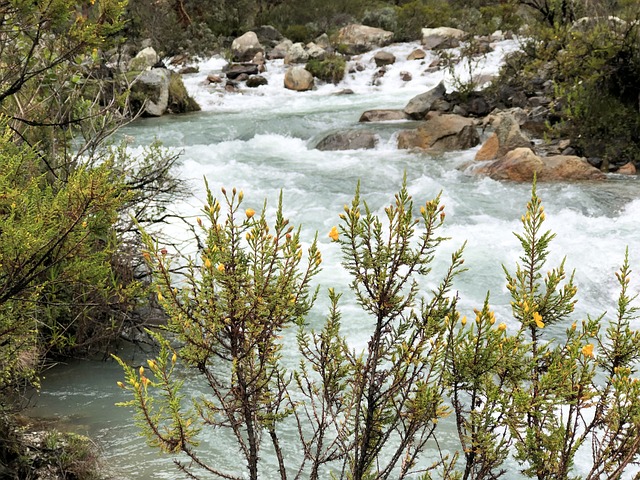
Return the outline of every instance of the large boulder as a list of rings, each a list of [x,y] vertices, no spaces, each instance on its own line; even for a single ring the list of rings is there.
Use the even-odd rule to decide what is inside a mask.
[[[358,54],[366,52],[376,48],[385,46],[389,44],[394,36],[393,32],[387,31],[382,29],[356,24],[352,24],[344,27],[338,32],[337,43],[344,49],[346,54]]]
[[[140,51],[129,63],[128,67],[128,71],[140,71],[148,69],[156,65],[159,61],[159,56],[153,48],[149,46]]]
[[[374,55],[373,59],[377,67],[381,67],[394,64],[396,60],[396,56],[391,53],[386,51],[379,51]]]
[[[427,49],[435,49],[454,48],[460,45],[460,40],[467,34],[463,31],[458,29],[447,27],[440,27],[436,28],[422,28],[422,37],[421,44]]]
[[[409,118],[403,110],[383,109],[378,109],[374,110],[370,110],[363,112],[358,122],[378,122],[389,121],[408,120]]]
[[[176,114],[192,112],[201,110],[201,108],[197,102],[189,95],[180,74],[170,71],[167,112]]]
[[[267,85],[268,85],[268,80],[264,77],[260,75],[251,75],[246,81],[246,86],[249,88],[256,88],[260,86]]]
[[[296,91],[305,91],[313,89],[314,85],[314,79],[312,74],[300,66],[292,67],[285,72],[284,83],[285,88]]]
[[[306,51],[308,55],[308,58],[312,59],[323,60],[327,55],[326,50],[322,47],[315,43],[311,42],[306,45]]]
[[[292,45],[288,50],[284,58],[284,62],[286,65],[293,64],[297,64],[306,63],[309,58],[309,54],[305,49],[302,43],[299,42]]]
[[[478,131],[473,120],[461,116],[449,114],[439,114],[435,112],[431,112],[423,123],[416,129],[401,131],[398,136],[398,149],[419,149],[431,151],[441,151],[462,150],[474,147],[480,142]]]
[[[495,180],[506,180],[524,182],[531,182],[535,175],[538,181],[588,180],[601,180],[607,177],[602,172],[588,163],[585,159],[575,156],[565,156],[539,157],[529,148],[518,148],[509,152],[500,159],[489,162],[484,162],[474,169],[474,173],[486,175]]]
[[[494,132],[485,142],[475,156],[475,160],[480,161],[484,161],[493,160],[502,157],[507,153],[512,150],[523,147],[527,148],[531,146],[531,140],[521,131],[518,119],[509,113],[498,113],[493,120]]]
[[[430,90],[411,99],[405,107],[404,110],[405,114],[411,118],[417,120],[423,119],[437,101],[444,99],[446,91],[444,83],[440,82],[437,86]]]
[[[231,47],[232,56],[234,61],[243,62],[248,62],[259,52],[264,52],[264,49],[257,36],[252,30],[233,40]]]
[[[130,87],[130,98],[131,108],[136,112],[142,109],[142,115],[155,117],[163,115],[167,110],[169,98],[170,70],[157,68],[140,72],[135,78]]]
[[[326,151],[346,150],[369,149],[375,148],[377,141],[377,137],[372,131],[366,130],[348,130],[329,134],[318,143],[315,148],[319,150]]]

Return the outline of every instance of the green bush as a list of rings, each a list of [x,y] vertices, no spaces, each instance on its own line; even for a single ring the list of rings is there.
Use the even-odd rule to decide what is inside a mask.
[[[326,82],[331,82],[335,84],[339,83],[344,78],[346,63],[344,57],[337,55],[331,55],[322,60],[314,59],[309,60],[305,68],[315,77]]]
[[[421,29],[425,28],[447,26],[457,26],[453,14],[453,10],[451,4],[445,0],[415,0],[398,8],[397,15],[397,28],[394,33],[396,41],[414,41],[421,38]]]

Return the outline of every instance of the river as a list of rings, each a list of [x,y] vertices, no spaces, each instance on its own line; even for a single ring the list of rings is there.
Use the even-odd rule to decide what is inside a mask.
[[[399,58],[377,85],[371,85],[376,69],[370,52],[359,59],[365,70],[347,76],[340,85],[322,85],[312,92],[298,93],[283,89],[284,67],[281,60],[268,63],[266,75],[270,85],[232,95],[203,83],[207,74],[221,69],[225,60],[214,58],[200,63],[200,73],[185,76],[186,86],[203,108],[202,112],[181,116],[139,120],[126,129],[133,152],[157,138],[167,147],[182,152],[181,177],[192,186],[193,197],[174,206],[177,211],[194,221],[204,203],[204,176],[214,192],[233,187],[244,190],[246,206],[259,211],[267,198],[270,210],[283,190],[285,215],[296,225],[302,225],[302,239],[309,243],[317,231],[323,258],[323,271],[317,279],[322,287],[334,286],[344,292],[349,279],[341,266],[338,247],[326,236],[345,204],[349,203],[359,180],[362,196],[376,212],[392,200],[406,173],[409,192],[419,205],[441,192],[448,218],[442,233],[451,239],[443,246],[434,265],[433,283],[448,265],[450,254],[466,240],[465,263],[469,270],[455,281],[465,311],[481,306],[488,289],[497,318],[513,329],[502,265],[512,270],[521,252],[512,232],[517,231],[532,186],[525,184],[503,183],[467,174],[459,168],[472,159],[478,148],[434,157],[395,149],[395,136],[399,126],[395,122],[374,126],[381,139],[375,150],[322,152],[312,148],[326,133],[356,126],[361,112],[375,108],[402,108],[408,100],[445,80],[449,88],[470,73],[460,66],[453,76],[447,71],[423,74],[434,55],[430,51],[424,62],[403,60],[418,44],[403,44],[387,48]],[[614,273],[622,263],[625,248],[629,246],[632,265],[640,265],[637,247],[640,243],[640,189],[636,178],[611,175],[605,183],[539,184],[538,193],[546,207],[548,228],[558,235],[551,245],[549,265],[555,267],[565,256],[568,269],[576,269],[579,302],[575,319],[614,310],[617,291]],[[131,411],[113,405],[126,399],[115,383],[123,377],[117,364],[85,361],[61,365],[47,372],[30,414],[37,416],[61,416],[63,427],[93,437],[116,476],[133,480],[179,478],[171,460],[148,448],[133,424]],[[345,332],[355,349],[365,344],[366,323],[352,321],[359,315],[354,305],[343,301]],[[504,53],[518,48],[516,40],[500,42],[494,52],[473,67],[473,73],[496,73]],[[209,434],[203,442],[232,464],[239,459],[232,445]],[[326,309],[326,295],[321,295],[310,322],[319,322]],[[167,227],[169,233],[186,241],[187,232],[178,224]],[[197,380],[186,382],[190,393],[198,392]],[[404,83],[399,72],[410,71],[413,80]],[[145,355],[138,354],[129,360],[142,364]],[[351,95],[334,94],[346,88],[353,90]],[[193,245],[185,243],[185,250],[193,252]]]

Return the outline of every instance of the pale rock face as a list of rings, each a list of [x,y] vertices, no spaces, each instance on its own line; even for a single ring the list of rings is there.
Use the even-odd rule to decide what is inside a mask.
[[[250,31],[235,39],[234,40],[231,47],[232,54],[234,61],[245,62],[250,60],[259,52],[264,52],[264,48],[260,43],[257,36],[254,32]]]
[[[130,62],[128,68],[129,71],[141,71],[150,68],[158,63],[159,57],[157,53],[153,48],[149,46],[140,51]]]
[[[447,27],[439,27],[437,28],[422,28],[422,44],[426,49],[449,48],[453,48],[459,46],[461,40],[466,34],[463,30]]]
[[[417,149],[435,152],[462,150],[476,146],[480,141],[478,132],[474,121],[468,118],[451,114],[440,114],[436,112],[430,112],[425,120],[417,129],[401,131],[398,137],[398,149]]]
[[[347,50],[347,54],[356,54],[363,53],[372,49],[385,46],[389,44],[393,37],[393,32],[383,30],[378,28],[355,24],[351,24],[344,27],[339,31],[337,43]]]
[[[288,65],[293,64],[304,63],[309,60],[309,55],[305,49],[302,43],[294,43],[288,50],[284,59],[284,63]]]

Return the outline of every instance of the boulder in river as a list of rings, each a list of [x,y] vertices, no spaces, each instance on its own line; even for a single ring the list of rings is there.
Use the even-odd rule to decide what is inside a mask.
[[[288,50],[284,59],[285,65],[294,64],[306,63],[309,58],[309,54],[305,49],[302,43],[298,42],[293,44]]]
[[[157,117],[162,116],[166,111],[168,106],[169,96],[170,70],[164,69],[159,69],[145,70],[137,74],[130,87],[130,100],[132,109],[136,111],[142,108],[142,115]]]
[[[296,91],[305,91],[313,89],[314,85],[314,79],[312,74],[303,67],[299,66],[295,67],[291,67],[285,72],[284,83],[285,88]]]
[[[285,39],[274,47],[268,54],[267,57],[270,59],[284,59],[289,49],[292,47],[293,43],[290,39]]]
[[[344,49],[346,54],[358,54],[366,52],[376,48],[385,46],[391,43],[394,33],[378,28],[357,24],[351,24],[342,28],[339,32],[337,38],[337,42]]]
[[[432,111],[417,129],[401,131],[398,136],[398,149],[419,149],[431,151],[443,151],[462,150],[474,147],[481,141],[474,121],[468,118],[451,114],[441,114]]]
[[[605,174],[591,165],[583,158],[575,156],[568,156],[562,155],[546,157],[540,157],[534,154],[530,148],[518,148],[509,152],[501,158],[490,162],[483,162],[473,169],[474,173],[488,176],[496,180],[507,180],[523,182],[532,182],[535,173],[538,181],[593,180],[601,180],[606,178]]]
[[[346,150],[369,149],[375,148],[377,141],[376,135],[372,131],[359,129],[357,130],[347,130],[329,134],[318,143],[315,148],[319,150],[326,151]]]
[[[419,120],[423,119],[437,101],[444,98],[446,91],[444,83],[440,82],[436,87],[422,94],[413,97],[404,108],[404,112],[411,118],[415,120]]]
[[[259,74],[259,65],[252,63],[239,63],[237,64],[232,64],[226,67],[225,70],[226,77],[229,79],[237,79],[241,75],[246,74],[247,76]]]
[[[525,147],[526,148],[531,147],[531,141],[520,129],[519,121],[511,114],[502,112],[496,115],[493,121],[495,129],[491,136],[485,142],[475,156],[475,160],[480,161],[484,161],[493,160],[502,157],[508,152],[517,148]]]
[[[396,56],[391,53],[383,50],[378,52],[374,55],[373,59],[377,67],[382,67],[388,65],[394,64],[396,60]]]
[[[159,61],[159,56],[153,48],[149,46],[141,50],[129,63],[128,67],[128,71],[140,71],[148,69],[156,65]]]
[[[408,120],[409,118],[403,110],[385,109],[378,109],[374,110],[370,110],[363,112],[358,122],[378,122],[389,121]]]
[[[246,81],[246,86],[249,88],[256,88],[263,85],[267,85],[268,84],[268,80],[263,76],[259,75],[251,75]]]
[[[426,58],[426,53],[424,50],[420,49],[415,49],[407,56],[407,60],[411,61],[414,60],[421,60]]]

